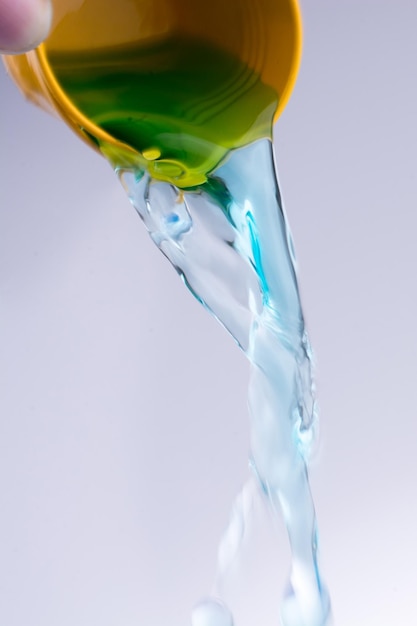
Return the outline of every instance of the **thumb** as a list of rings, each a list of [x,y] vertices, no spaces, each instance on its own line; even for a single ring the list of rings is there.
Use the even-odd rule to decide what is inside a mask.
[[[52,7],[51,0],[0,0],[0,52],[9,54],[25,52],[37,46],[47,35],[50,29],[52,14]]]

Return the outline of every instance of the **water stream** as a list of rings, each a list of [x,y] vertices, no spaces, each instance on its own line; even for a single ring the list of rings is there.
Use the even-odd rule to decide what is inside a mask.
[[[288,587],[281,601],[280,615],[282,626],[326,626],[330,612],[328,595],[322,582],[318,564],[316,516],[308,479],[307,462],[315,431],[316,415],[311,351],[304,320],[297,281],[294,250],[275,174],[272,143],[269,139],[262,139],[234,151],[200,186],[186,190],[179,189],[170,183],[152,179],[146,169],[119,169],[118,173],[132,203],[142,219],[152,239],[172,264],[192,293],[228,331],[247,357],[251,366],[249,393],[250,439],[250,464],[257,483],[274,516],[282,515],[287,529],[292,557]],[[217,573],[212,595],[195,606],[192,618],[192,626],[232,626],[235,620],[221,597],[222,582],[241,547],[248,512],[241,494],[234,504],[230,524],[220,542]],[[280,593],[277,589],[277,608]]]

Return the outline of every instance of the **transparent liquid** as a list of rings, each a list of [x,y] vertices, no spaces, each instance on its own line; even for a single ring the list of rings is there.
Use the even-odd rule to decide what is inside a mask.
[[[322,583],[317,560],[317,533],[315,512],[308,480],[307,459],[314,436],[316,417],[310,346],[306,332],[297,282],[292,241],[284,213],[274,168],[272,146],[270,139],[261,139],[245,147],[232,151],[227,160],[209,176],[206,183],[192,190],[184,191],[170,183],[153,179],[146,169],[118,169],[120,179],[154,242],[173,265],[195,297],[211,312],[233,337],[252,365],[249,395],[251,466],[258,488],[267,502],[273,516],[283,516],[287,530],[292,554],[288,587],[281,601],[280,590],[276,591],[277,616],[279,604],[282,626],[326,626],[330,613],[328,595]],[[192,613],[192,626],[237,626],[222,596],[222,588],[244,543],[244,532],[250,509],[247,505],[249,487],[245,486],[233,506],[230,524],[220,542],[218,554],[218,568],[212,594],[197,605]]]

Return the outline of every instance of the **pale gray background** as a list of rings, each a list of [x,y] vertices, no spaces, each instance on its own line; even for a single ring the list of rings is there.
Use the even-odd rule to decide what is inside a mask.
[[[230,502],[247,475],[246,361],[223,330],[198,306],[152,243],[105,162],[78,141],[65,126],[25,103],[0,70],[0,203],[0,625],[10,626],[185,626],[189,607],[211,587],[217,541],[228,519]],[[416,286],[416,110],[417,4],[411,0],[304,0],[305,46],[301,73],[293,97],[276,128],[276,147],[282,188],[297,248],[305,309],[316,354],[322,435],[320,449],[311,471],[320,525],[323,569],[332,594],[337,626],[387,626],[414,623],[417,555],[416,456]],[[261,623],[259,604],[263,585],[256,574],[253,593],[244,594],[246,623]],[[278,576],[286,577],[287,554],[276,549]],[[251,600],[258,615],[249,621]],[[261,626],[278,623],[264,619]]]

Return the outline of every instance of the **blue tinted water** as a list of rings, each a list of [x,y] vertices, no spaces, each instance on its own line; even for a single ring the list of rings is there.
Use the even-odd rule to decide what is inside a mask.
[[[231,153],[227,161],[216,170],[205,184],[196,189],[183,191],[168,183],[150,179],[146,171],[119,170],[120,178],[154,242],[173,265],[195,297],[213,314],[232,336],[252,364],[249,394],[251,467],[257,483],[274,516],[282,516],[286,525],[292,556],[287,590],[276,593],[282,626],[326,626],[329,622],[330,609],[328,595],[322,581],[318,563],[316,517],[308,479],[307,463],[316,427],[316,410],[310,345],[306,331],[297,281],[294,250],[276,179],[271,141],[265,139]],[[218,568],[213,594],[195,606],[192,616],[192,626],[238,626],[221,596],[221,582],[239,551],[247,511],[238,496],[230,522],[219,545]]]

